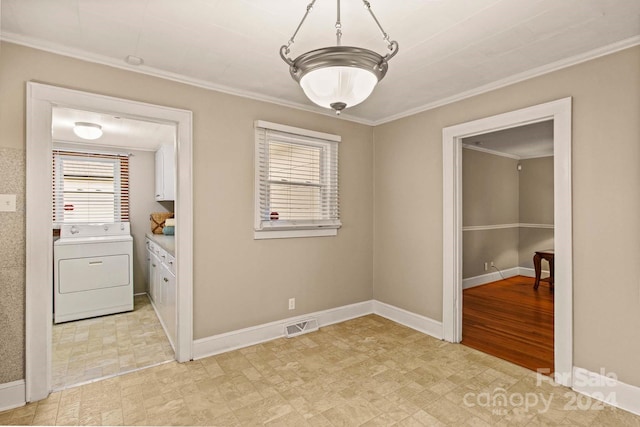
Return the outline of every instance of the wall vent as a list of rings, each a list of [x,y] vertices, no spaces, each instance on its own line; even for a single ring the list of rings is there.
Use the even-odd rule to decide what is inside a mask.
[[[316,331],[319,329],[317,319],[311,318],[312,319],[307,319],[294,323],[285,325],[285,337],[290,338],[307,333]]]

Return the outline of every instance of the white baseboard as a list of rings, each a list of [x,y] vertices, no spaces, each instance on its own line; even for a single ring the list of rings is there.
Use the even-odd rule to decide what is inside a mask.
[[[193,344],[193,356],[194,360],[257,344],[283,337],[285,325],[313,317],[317,319],[320,327],[341,322],[373,313],[372,300],[336,308],[289,318],[222,334],[195,340]]]
[[[519,267],[519,275],[521,275],[527,277],[535,277],[535,271],[533,268]]]
[[[285,325],[313,317],[317,319],[320,327],[326,326],[371,314],[376,314],[439,339],[443,337],[442,323],[426,317],[374,300],[363,302],[336,308],[289,318],[281,320],[195,340],[193,344],[193,359],[195,360],[269,341],[283,337]]]
[[[498,272],[494,271],[486,274],[463,279],[463,289],[467,289],[503,279]],[[506,270],[501,270],[502,274],[505,278],[513,277],[519,275],[527,277],[535,277],[535,271],[533,268],[519,267],[514,267]],[[548,277],[550,272],[546,270],[541,270],[542,278]]]
[[[0,411],[4,411],[25,405],[26,401],[25,386],[25,380],[19,380],[7,383],[0,384]]]
[[[439,339],[443,339],[443,329],[442,322],[437,321],[427,317],[413,313],[403,309],[375,300],[373,302],[373,312],[378,315],[436,338]]]
[[[579,367],[573,367],[573,390],[590,397],[635,414],[640,415],[640,387],[620,382],[615,376],[605,372],[595,373]]]
[[[535,271],[533,268],[519,267],[519,275],[527,277],[535,277]],[[546,270],[541,270],[541,277],[544,278],[548,277],[550,275],[550,271]]]
[[[473,277],[463,279],[463,289],[466,289],[478,286],[497,281],[502,279],[502,276],[496,271],[494,271],[489,273]],[[513,277],[520,274],[520,267],[515,267],[504,270],[501,270],[502,274],[505,278]]]

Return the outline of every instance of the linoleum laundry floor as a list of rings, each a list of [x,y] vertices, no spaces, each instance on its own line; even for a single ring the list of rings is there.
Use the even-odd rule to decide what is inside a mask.
[[[463,425],[484,426],[496,425],[511,426],[569,425],[578,426],[640,426],[640,417],[576,394],[568,389],[551,384],[547,378],[539,379],[534,372],[464,346],[443,342],[375,315],[371,315],[325,327],[318,331],[290,339],[284,338],[184,364],[173,362],[51,394],[47,399],[0,414],[0,424],[87,425],[191,425],[236,426],[274,425],[291,426],[459,426]]]
[[[75,321],[54,325],[52,335],[52,382],[54,390],[112,375],[130,371],[174,359],[174,353],[151,304],[146,295],[136,295],[134,299],[134,311]]]

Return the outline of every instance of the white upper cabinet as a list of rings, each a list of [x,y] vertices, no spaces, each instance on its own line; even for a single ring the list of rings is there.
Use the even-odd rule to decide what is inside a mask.
[[[164,144],[155,152],[155,201],[175,201],[175,154],[173,144]]]

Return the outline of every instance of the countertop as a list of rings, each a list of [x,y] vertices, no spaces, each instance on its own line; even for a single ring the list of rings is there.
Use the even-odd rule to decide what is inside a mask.
[[[171,235],[155,234],[148,232],[145,236],[152,241],[157,244],[163,249],[173,256],[175,256],[175,236]]]

